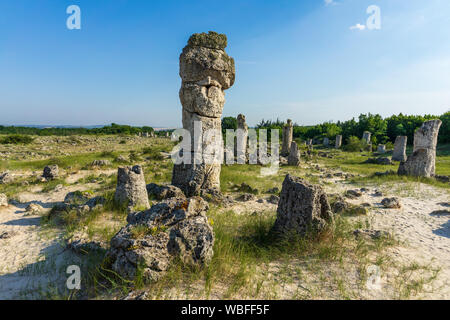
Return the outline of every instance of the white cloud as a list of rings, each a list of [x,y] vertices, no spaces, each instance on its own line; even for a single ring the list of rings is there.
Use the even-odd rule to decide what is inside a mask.
[[[334,5],[338,4],[333,0],[324,0],[326,6]]]
[[[357,29],[362,31],[366,29],[366,26],[358,23],[355,25],[350,27],[350,30],[354,30]]]

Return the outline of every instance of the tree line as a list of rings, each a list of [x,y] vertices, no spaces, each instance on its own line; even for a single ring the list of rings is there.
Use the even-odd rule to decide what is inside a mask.
[[[402,113],[385,118],[378,114],[360,114],[357,120],[354,118],[348,121],[328,122],[312,126],[300,126],[294,122],[293,133],[294,138],[299,138],[303,140],[310,139],[316,139],[320,140],[326,137],[333,139],[338,135],[343,135],[343,142],[348,142],[351,137],[355,137],[362,138],[364,131],[368,131],[372,133],[371,141],[373,145],[380,144],[394,143],[396,136],[407,136],[409,145],[413,143],[413,138],[415,130],[421,126],[425,121],[433,119],[440,119],[442,123],[439,134],[438,143],[450,143],[450,111],[439,116],[431,115],[418,116],[412,115],[403,115]],[[258,129],[280,129],[280,135],[285,122],[279,120],[273,121],[264,119],[255,127]]]

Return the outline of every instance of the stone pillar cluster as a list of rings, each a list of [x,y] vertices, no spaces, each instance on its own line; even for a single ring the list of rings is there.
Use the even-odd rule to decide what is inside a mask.
[[[221,165],[220,161],[212,164],[205,163],[205,158],[215,155],[208,154],[212,141],[205,135],[205,131],[212,129],[218,131],[213,140],[222,140],[221,127],[221,120],[222,112],[225,102],[225,90],[229,89],[235,82],[235,66],[234,59],[228,56],[224,49],[227,45],[227,39],[225,35],[212,32],[207,33],[193,34],[190,38],[180,57],[180,74],[182,81],[179,97],[183,108],[182,113],[183,128],[189,131],[191,135],[191,163],[176,164],[173,169],[172,184],[178,187],[188,196],[207,194],[220,194],[220,175]],[[194,138],[194,124],[201,122],[203,133],[199,139],[199,148],[195,149]],[[222,150],[212,150],[216,154],[222,153]]]
[[[398,170],[398,174],[425,177],[431,177],[435,175],[435,171],[436,149],[439,130],[442,123],[442,121],[437,119],[424,122],[422,126],[414,133],[414,145],[413,154],[409,156],[405,162],[401,162]]]

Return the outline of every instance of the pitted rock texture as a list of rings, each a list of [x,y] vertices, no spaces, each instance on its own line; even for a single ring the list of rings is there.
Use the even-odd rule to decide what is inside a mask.
[[[406,150],[407,142],[407,136],[397,136],[394,144],[394,148],[392,158],[392,160],[403,162],[407,160]]]
[[[237,163],[241,164],[245,164],[247,159],[247,148],[248,130],[248,126],[247,126],[245,117],[242,113],[237,116],[237,128],[236,133],[237,137],[236,142],[236,150],[235,152],[237,160]]]
[[[147,191],[149,195],[149,196],[153,196],[157,199],[159,200],[163,200],[173,198],[183,199],[185,196],[183,192],[179,188],[172,185],[159,185],[152,183],[146,186]]]
[[[42,177],[46,179],[47,180],[53,180],[59,177],[59,169],[58,165],[51,165],[49,166],[44,167]]]
[[[294,140],[291,144],[290,152],[288,158],[288,165],[293,166],[299,166],[300,164],[300,152],[297,144]]]
[[[324,229],[328,223],[332,223],[333,219],[333,214],[326,194],[320,185],[313,185],[300,178],[288,174],[284,180],[277,210],[277,217],[273,229],[277,234],[284,235],[297,234],[301,236],[306,235],[309,230],[314,231],[320,231]]]
[[[282,144],[281,155],[284,156],[288,156],[290,152],[291,145],[293,140],[293,127],[292,120],[288,118],[287,123],[283,128],[282,135]]]
[[[220,195],[220,168],[224,156],[221,126],[221,118],[225,100],[224,90],[229,89],[235,82],[235,66],[234,59],[228,56],[225,50],[227,43],[227,39],[225,35],[212,32],[207,33],[193,34],[190,38],[180,57],[180,75],[182,83],[179,95],[182,106],[182,120],[183,128],[189,131],[191,135],[190,150],[180,150],[180,156],[185,152],[192,152],[191,163],[175,164],[172,177],[172,185],[178,187],[188,196],[194,196],[206,194],[215,195]],[[196,130],[200,132],[198,124],[201,124],[201,131],[197,141],[194,134]],[[197,149],[195,141],[199,142]],[[194,156],[198,161],[194,162]]]
[[[0,207],[3,206],[8,206],[8,200],[6,195],[2,193],[0,193]]]
[[[129,207],[143,207],[148,208],[150,207],[148,197],[145,180],[144,173],[142,167],[138,165],[131,167],[132,166],[120,167],[118,169],[117,185],[115,193],[114,198],[117,203],[121,204],[125,204]]]
[[[14,179],[12,175],[9,171],[5,171],[5,172],[0,173],[0,184],[7,184],[13,182]]]
[[[363,134],[363,138],[362,139],[368,144],[372,143],[371,142],[371,132],[367,131],[366,130]]]
[[[422,177],[431,177],[435,175],[436,148],[439,131],[442,121],[440,120],[432,120],[423,123],[423,125],[415,132],[414,139],[414,145],[413,154],[409,156],[405,162],[401,162],[398,171],[398,175],[406,175]]]
[[[127,218],[128,224],[119,231],[111,240],[111,247],[108,254],[113,270],[127,279],[134,279],[140,267],[144,277],[148,281],[156,281],[162,277],[175,257],[179,257],[186,264],[203,266],[209,263],[213,255],[214,234],[206,216],[208,205],[200,196],[187,199],[179,199],[173,198],[152,206],[149,210],[130,214]]]

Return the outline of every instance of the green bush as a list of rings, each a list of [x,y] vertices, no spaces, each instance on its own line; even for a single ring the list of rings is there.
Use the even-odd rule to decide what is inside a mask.
[[[28,144],[34,141],[34,139],[29,136],[21,135],[8,135],[8,136],[1,138],[0,141],[1,144]]]
[[[349,136],[348,143],[342,148],[346,151],[354,152],[358,152],[362,150],[366,150],[367,148],[367,143],[363,140],[355,136],[351,136],[350,138]]]

